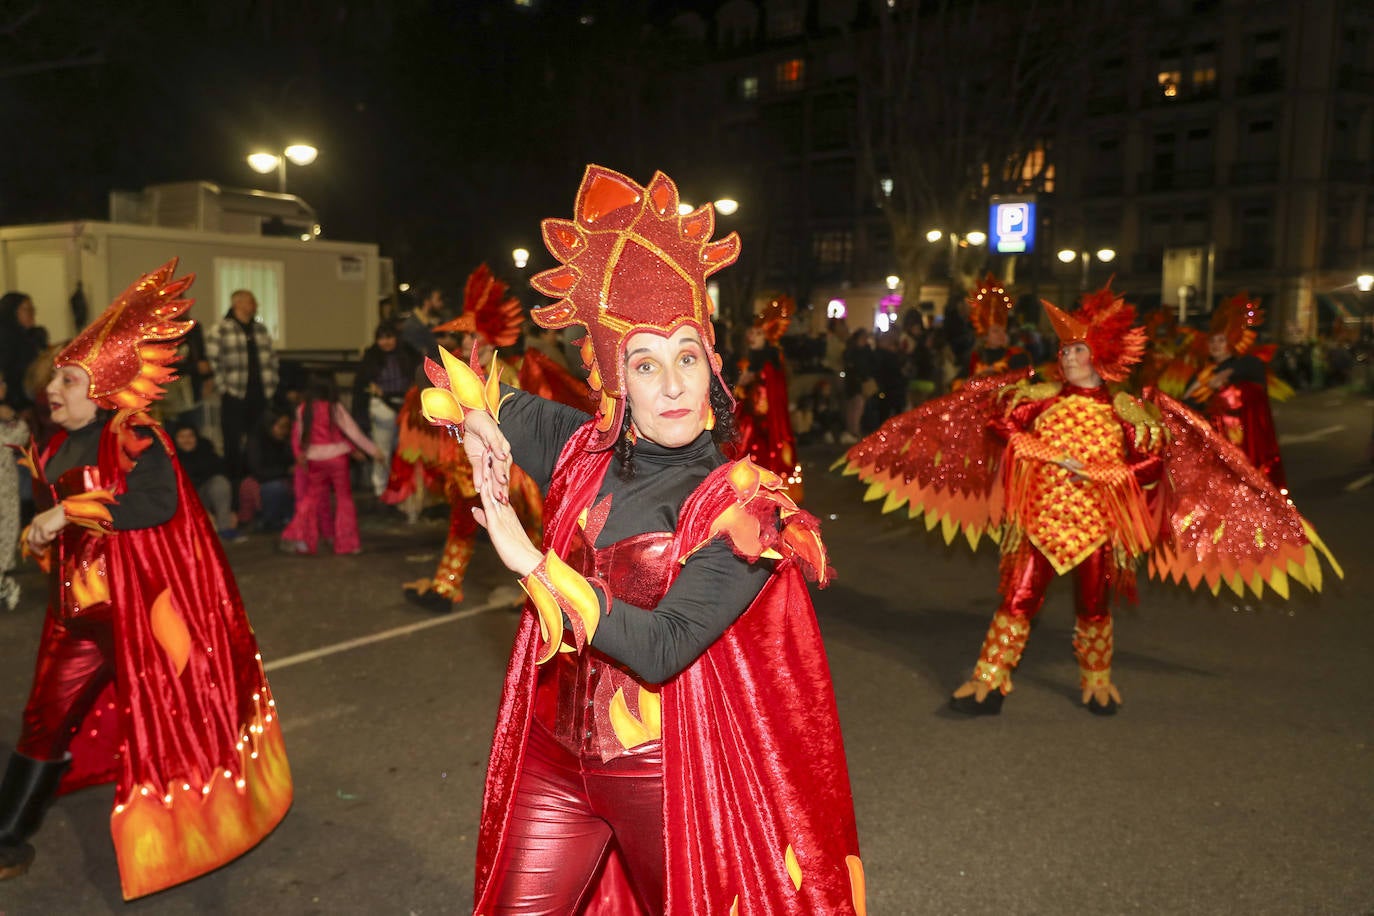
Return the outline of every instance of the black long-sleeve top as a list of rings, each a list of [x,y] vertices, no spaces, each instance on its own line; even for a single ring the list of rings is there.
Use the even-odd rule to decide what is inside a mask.
[[[652,614],[618,597],[616,582],[607,583],[613,598],[611,614],[600,591],[601,614],[592,647],[624,665],[648,683],[662,683],[679,673],[703,653],[754,600],[772,573],[772,562],[751,563],[737,555],[722,536],[692,555]],[[693,443],[672,450],[641,439],[635,447],[635,476],[627,481],[619,476],[614,459],[603,479],[595,503],[611,497],[609,514],[593,546],[602,548],[643,533],[675,531],[683,502],[714,469],[727,461],[705,431]],[[556,459],[569,438],[589,417],[581,411],[503,386],[503,391],[516,393],[501,409],[501,429],[511,443],[512,460],[530,475],[547,492]]]
[[[166,523],[175,515],[178,499],[175,472],[166,450],[155,440],[144,449],[125,479],[125,490],[109,508],[114,530],[129,530],[149,528]],[[72,468],[98,465],[100,442],[106,422],[98,418],[86,426],[71,432],[43,468],[45,479],[52,483]],[[152,439],[152,434],[140,431],[139,435]]]

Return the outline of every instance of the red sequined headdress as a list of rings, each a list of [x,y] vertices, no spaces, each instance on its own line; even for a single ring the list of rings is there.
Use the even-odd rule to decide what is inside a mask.
[[[1228,346],[1235,355],[1242,355],[1251,349],[1257,337],[1255,329],[1264,322],[1264,313],[1259,304],[1260,300],[1249,298],[1248,292],[1242,291],[1220,305],[1213,313],[1210,326],[1210,334],[1225,334]]]
[[[679,195],[673,180],[658,171],[646,187],[604,166],[588,165],[577,193],[573,219],[545,219],[542,224],[545,245],[562,266],[537,274],[530,282],[536,290],[560,301],[532,312],[533,319],[543,327],[557,329],[580,323],[588,331],[581,353],[590,370],[588,384],[601,395],[592,450],[610,447],[618,436],[624,413],[624,346],[627,338],[640,330],[669,335],[685,324],[699,331],[717,375],[722,362],[714,350],[714,334],[710,319],[714,307],[707,293],[706,278],[737,259],[741,242],[735,232],[713,243],[714,209],[709,203],[684,216],[678,215]]]
[[[978,286],[966,299],[970,307],[970,320],[977,335],[984,336],[993,325],[1006,327],[1013,305],[1012,298],[1007,295],[1001,281],[989,272],[980,282]]]
[[[762,330],[767,340],[776,345],[790,325],[791,318],[795,311],[795,301],[791,296],[781,295],[770,299],[760,314],[755,317],[754,326]]]
[[[195,279],[193,273],[173,281],[177,260],[173,259],[158,269],[143,276],[120,295],[90,326],[71,341],[55,358],[54,366],[78,365],[90,375],[89,397],[101,408],[117,410],[122,408],[143,409],[163,395],[163,386],[177,378],[171,365],[177,358],[177,343],[195,326],[192,320],[179,320],[195,301],[180,297]]]
[[[1085,343],[1091,351],[1093,367],[1105,381],[1119,381],[1127,377],[1130,367],[1142,359],[1146,343],[1145,329],[1135,326],[1135,308],[1114,292],[1109,283],[1103,289],[1085,296],[1079,309],[1070,315],[1044,299],[1042,303],[1063,346],[1073,343]]]
[[[524,317],[518,298],[507,296],[509,286],[494,276],[486,264],[481,264],[468,278],[465,289],[462,313],[452,320],[434,327],[433,332],[473,333],[481,336],[493,347],[505,347],[517,342]]]

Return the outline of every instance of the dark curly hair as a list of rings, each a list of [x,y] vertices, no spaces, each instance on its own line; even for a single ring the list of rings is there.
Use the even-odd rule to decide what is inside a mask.
[[[732,398],[716,374],[712,372],[708,395],[715,418],[715,424],[711,431],[712,439],[719,447],[733,441],[735,437],[735,425]],[[624,481],[635,477],[634,446],[628,435],[632,421],[630,404],[626,397],[623,418],[619,435],[614,446],[614,453],[618,464],[617,473]]]

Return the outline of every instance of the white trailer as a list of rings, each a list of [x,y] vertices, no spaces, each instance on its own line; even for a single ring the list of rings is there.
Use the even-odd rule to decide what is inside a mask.
[[[194,273],[192,318],[210,326],[227,312],[230,294],[239,288],[253,291],[260,305],[259,315],[270,330],[279,351],[301,355],[354,353],[371,343],[380,299],[392,293],[391,262],[380,258],[376,244],[219,232],[164,226],[85,221],[0,228],[0,291],[17,290],[32,296],[39,324],[46,327],[53,342],[65,341],[79,331],[69,302],[79,287],[88,303],[87,321],[93,320],[114,297],[141,275],[175,257],[179,259],[178,275]]]

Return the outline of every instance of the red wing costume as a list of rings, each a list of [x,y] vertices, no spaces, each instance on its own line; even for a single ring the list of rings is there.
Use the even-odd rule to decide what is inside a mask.
[[[44,472],[69,436],[60,432],[39,456],[27,455],[40,509],[62,502],[70,523],[40,558],[50,574],[51,595],[31,695],[16,752],[38,762],[71,756],[60,793],[115,780],[116,794],[110,825],[126,900],[153,893],[217,868],[253,847],[275,827],[292,803],[292,785],[276,710],[244,607],[215,532],[164,431],[143,409],[165,379],[159,343],[184,334],[190,323],[173,322],[191,303],[177,297],[193,278],[172,281],[175,261],[140,280],[57,358],[57,366],[77,364],[88,372],[97,405],[122,406],[112,419],[71,435],[98,435],[98,458],[48,481]],[[176,509],[169,522],[121,531],[111,525],[111,505],[118,506],[139,463],[153,460],[160,449],[175,476]],[[111,378],[132,365],[138,379],[111,385]]]
[[[727,453],[734,458],[745,457],[778,475],[786,482],[789,496],[799,503],[803,497],[803,477],[796,453],[795,437],[791,421],[787,373],[779,343],[788,326],[795,307],[791,297],[781,296],[771,300],[753,326],[763,333],[764,347],[750,350],[739,366],[741,373],[752,373],[752,379],[736,391],[736,440]]]
[[[941,523],[947,543],[961,530],[974,548],[985,532],[1001,543],[1001,601],[975,671],[975,680],[1004,695],[1051,579],[1072,572],[1077,580],[1075,645],[1085,697],[1096,690],[1116,694],[1109,677],[1113,640],[1109,608],[1114,593],[1133,597],[1134,566],[1146,554],[1151,575],[1196,587],[1204,581],[1215,594],[1222,585],[1260,595],[1267,586],[1286,598],[1290,579],[1315,591],[1321,588],[1320,552],[1340,571],[1324,545],[1292,505],[1232,445],[1166,395],[1150,391],[1143,402],[1123,392],[1110,396],[1105,387],[1079,388],[1057,382],[1034,383],[1005,376],[974,380],[962,390],[894,418],[836,462],[869,485],[865,500],[885,499],[885,513],[909,502],[911,517],[924,515],[928,529]],[[1062,341],[1086,343],[1101,379],[1120,380],[1144,338],[1129,326],[1134,311],[1105,289],[1070,317],[1045,303]],[[1088,705],[1093,712],[1115,711],[1114,702]],[[1081,470],[1072,473],[1060,462],[1075,460]],[[1000,699],[978,712],[996,712]]]
[[[825,563],[812,529],[786,530],[776,546],[785,557],[759,597],[710,649],[659,693],[662,744],[667,895],[669,916],[709,913],[768,914],[863,913],[863,886],[847,771],[828,669],[802,571],[807,562]],[[501,703],[490,762],[479,837],[475,913],[489,913],[492,870],[498,860],[534,709],[538,659],[545,651],[537,615],[525,613],[516,639]],[[666,589],[686,555],[722,530],[739,552],[765,553],[758,534],[777,524],[779,498],[759,483],[761,473],[747,461],[718,468],[686,503],[670,548],[654,571]],[[612,455],[584,450],[595,429],[590,423],[566,447],[548,497],[548,525],[544,547],[562,555],[568,552]],[[642,913],[619,867],[604,869],[587,913]],[[626,723],[632,727],[650,719],[642,695]],[[755,481],[741,491],[736,478]]]

